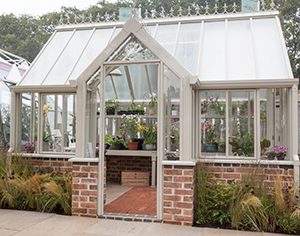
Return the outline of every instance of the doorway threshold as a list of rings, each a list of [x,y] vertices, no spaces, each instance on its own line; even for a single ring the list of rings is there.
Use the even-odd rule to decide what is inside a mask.
[[[157,216],[151,215],[130,214],[118,213],[104,213],[104,215],[98,216],[98,218],[103,219],[107,219],[125,221],[141,222],[154,223],[161,223],[164,221],[162,220],[157,219]]]

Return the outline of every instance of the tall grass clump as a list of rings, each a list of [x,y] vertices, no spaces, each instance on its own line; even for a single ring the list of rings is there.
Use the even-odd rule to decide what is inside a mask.
[[[72,181],[72,175],[68,173],[65,174],[61,173],[49,173],[43,174],[36,172],[30,164],[29,161],[17,155],[9,156],[2,150],[0,150],[0,207],[5,208],[23,210],[33,210],[40,211],[61,213],[71,215],[71,209]]]
[[[48,207],[50,211],[59,205],[63,210],[65,214],[71,214],[71,210],[72,188],[72,175],[70,174],[66,174],[62,175],[58,175],[55,180],[51,180],[43,185],[45,194],[49,194],[50,197],[48,201],[45,205],[45,209],[46,208]]]

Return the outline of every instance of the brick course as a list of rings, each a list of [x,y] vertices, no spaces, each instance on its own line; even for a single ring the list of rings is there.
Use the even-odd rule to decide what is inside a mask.
[[[194,193],[193,189],[194,185],[194,167],[166,166],[164,168],[164,180],[163,213],[163,217],[164,223],[180,225],[192,226],[193,222],[193,197]]]
[[[97,217],[97,187],[98,167],[94,165],[96,163],[78,163],[74,162],[73,165],[74,166],[72,174],[77,177],[73,177],[72,182],[73,180],[72,187],[73,190],[72,195],[72,215],[77,216],[93,217]],[[104,202],[106,196],[104,192]],[[106,171],[106,164],[104,168]],[[105,188],[104,191],[105,193]]]

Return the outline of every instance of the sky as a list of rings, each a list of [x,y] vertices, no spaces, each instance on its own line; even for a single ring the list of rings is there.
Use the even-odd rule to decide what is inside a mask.
[[[75,7],[81,10],[86,9],[90,6],[97,4],[98,0],[42,0],[2,0],[1,2],[0,11],[0,15],[3,14],[8,14],[12,13],[17,16],[21,14],[26,14],[34,16],[40,16],[46,13],[52,12],[55,11],[59,12],[61,7],[64,6],[68,7],[72,7],[77,6]],[[106,0],[109,2],[116,2],[116,0]]]

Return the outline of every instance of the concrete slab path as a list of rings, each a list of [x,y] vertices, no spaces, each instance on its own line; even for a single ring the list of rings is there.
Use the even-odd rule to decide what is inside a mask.
[[[12,210],[0,209],[0,236],[7,236],[11,235],[22,236],[94,236],[98,235],[105,236],[121,236],[125,235],[140,236],[205,236],[282,236],[283,234],[262,233],[252,232],[247,232],[232,230],[215,229],[192,227],[169,225],[169,224],[137,222],[119,221],[90,218],[67,216],[45,213]]]

